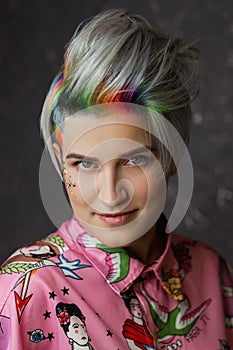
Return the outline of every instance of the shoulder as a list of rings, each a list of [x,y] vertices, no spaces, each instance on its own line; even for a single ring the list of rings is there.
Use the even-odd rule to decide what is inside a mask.
[[[211,247],[202,242],[197,241],[193,239],[174,234],[172,234],[170,246],[174,257],[178,264],[179,268],[187,272],[192,273],[192,277],[201,282],[204,278],[206,280],[210,275],[217,281],[219,277],[220,271],[220,263],[221,259],[218,253]]]
[[[171,234],[171,245],[172,249],[175,254],[180,254],[185,251],[187,253],[189,252],[195,256],[199,256],[203,255],[203,258],[208,258],[219,259],[219,255],[215,249],[209,246],[203,242],[198,241],[191,238],[175,234]]]
[[[43,281],[51,279],[52,280],[51,276],[59,278],[59,274],[58,271],[63,272],[62,267],[68,271],[69,260],[76,260],[81,252],[74,251],[72,245],[69,244],[58,231],[55,232],[42,239],[20,248],[15,251],[3,264],[0,268],[0,283],[1,287],[0,294],[0,315],[2,309],[6,304],[9,298],[22,286],[27,286],[27,282],[35,272],[37,278],[33,278],[33,284],[38,287]],[[54,269],[54,267],[59,267],[59,269]]]
[[[171,248],[174,255],[178,262],[186,257],[186,260],[190,260],[194,264],[200,267],[202,271],[206,270],[206,271],[214,269],[218,275],[221,281],[222,277],[227,275],[231,277],[231,281],[233,276],[233,270],[231,265],[227,262],[225,258],[220,255],[214,248],[203,242],[197,241],[188,237],[181,236],[176,234],[171,234]]]
[[[3,264],[2,269],[12,263],[21,262],[28,262],[26,263],[38,261],[42,259],[47,259],[61,254],[65,251],[70,249],[64,240],[60,235],[58,231],[53,233],[42,239],[21,247],[14,252]]]

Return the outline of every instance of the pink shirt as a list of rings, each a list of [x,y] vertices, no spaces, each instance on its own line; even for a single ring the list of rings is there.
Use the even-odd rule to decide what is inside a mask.
[[[7,261],[0,270],[0,350],[52,349],[57,350],[81,349],[110,350],[139,349],[186,350],[226,350],[233,349],[233,283],[225,263],[221,261],[215,252],[202,244],[172,234],[168,235],[165,251],[158,261],[148,266],[130,257],[123,248],[108,248],[87,233],[74,216],[71,220],[64,223],[59,230],[46,238],[31,245],[17,250]]]

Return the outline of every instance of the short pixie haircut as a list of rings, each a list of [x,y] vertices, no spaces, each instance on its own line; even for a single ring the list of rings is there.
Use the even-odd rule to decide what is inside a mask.
[[[123,9],[112,9],[101,13],[91,19],[80,24],[67,47],[65,54],[63,67],[52,83],[44,104],[41,116],[41,133],[55,165],[56,160],[52,147],[51,136],[55,130],[61,130],[65,119],[86,108],[100,104],[116,102],[127,102],[146,107],[163,115],[176,129],[186,144],[188,144],[190,135],[191,115],[190,103],[197,94],[198,89],[196,82],[199,52],[192,44],[184,45],[181,39],[156,30],[144,17],[128,12]],[[166,173],[170,171],[174,165],[161,144],[159,156]]]

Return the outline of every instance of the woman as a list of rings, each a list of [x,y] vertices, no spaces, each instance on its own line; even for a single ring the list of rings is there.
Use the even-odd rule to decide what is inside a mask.
[[[191,116],[190,104],[195,92],[193,88],[198,57],[198,51],[191,45],[184,45],[182,40],[157,31],[142,17],[120,9],[102,12],[77,30],[66,51],[64,65],[52,84],[44,105],[41,118],[42,135],[63,183],[73,214],[72,219],[66,222],[55,232],[42,241],[56,244],[60,253],[38,261],[32,255],[30,261],[6,261],[1,271],[1,317],[8,320],[4,325],[0,341],[2,349],[70,349],[67,340],[57,327],[57,318],[74,346],[89,346],[80,317],[69,312],[70,304],[77,304],[88,318],[88,330],[94,349],[126,349],[136,347],[135,334],[128,333],[139,329],[144,342],[138,345],[153,349],[217,349],[224,344],[230,348],[233,344],[233,283],[226,264],[214,251],[200,243],[182,237],[170,232],[180,221],[188,205],[192,188],[192,175],[190,158],[186,149],[189,139]],[[177,172],[181,188],[178,194],[181,204],[168,222],[163,212],[169,178]],[[134,316],[141,325],[124,329],[125,322],[132,318],[133,313],[125,305],[124,300],[130,295],[135,295],[134,302],[139,300],[140,310],[135,310]],[[74,330],[75,322],[82,329],[81,340]]]
[[[80,309],[74,304],[69,304],[59,303],[56,307],[56,313],[60,324],[69,340],[70,345],[72,350],[76,350],[93,349],[93,348],[89,342],[90,340],[88,336],[86,327],[85,322],[85,318]]]

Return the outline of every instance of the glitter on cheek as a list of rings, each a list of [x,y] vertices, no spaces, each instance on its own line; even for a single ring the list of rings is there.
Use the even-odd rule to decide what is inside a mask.
[[[66,186],[67,191],[69,191],[70,195],[74,196],[75,199],[76,197],[73,192],[76,187],[76,183],[74,182],[72,182],[72,178],[68,173],[68,171],[65,167],[63,170],[63,179]]]

